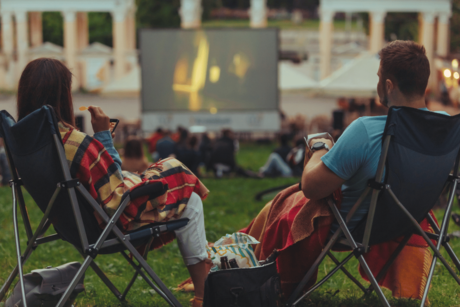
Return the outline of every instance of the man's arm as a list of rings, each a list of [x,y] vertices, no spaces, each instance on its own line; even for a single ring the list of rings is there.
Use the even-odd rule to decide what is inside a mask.
[[[306,198],[313,200],[319,200],[332,194],[336,190],[341,187],[345,180],[339,177],[333,172],[321,161],[321,157],[327,153],[327,149],[322,149],[314,152],[311,158],[305,167],[302,175],[301,182],[302,190]],[[314,139],[311,143],[322,142],[327,144],[330,149],[333,145],[331,141],[327,139]]]

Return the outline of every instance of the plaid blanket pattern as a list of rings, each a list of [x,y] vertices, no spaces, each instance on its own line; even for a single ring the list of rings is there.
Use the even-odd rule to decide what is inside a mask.
[[[126,172],[120,173],[114,161],[101,143],[95,139],[81,132],[63,125],[59,122],[59,128],[72,178],[78,178],[89,192],[99,203],[108,215],[112,216],[119,207],[123,194],[140,186],[160,181],[164,185],[168,184],[168,191],[163,195],[157,198],[151,199],[147,196],[137,198],[130,201],[120,218],[120,223],[124,231],[131,231],[154,222],[163,222],[174,219],[179,218],[184,210],[192,193],[196,193],[204,200],[209,192],[197,177],[184,165],[176,159],[168,158],[151,165],[143,174],[137,174]],[[104,226],[102,219],[96,214],[100,227]]]

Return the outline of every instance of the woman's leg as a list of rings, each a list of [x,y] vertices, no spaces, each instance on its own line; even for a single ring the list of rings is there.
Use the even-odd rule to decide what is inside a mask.
[[[195,296],[201,298],[204,296],[204,284],[207,276],[206,263],[208,257],[206,248],[207,244],[204,223],[204,219],[203,204],[200,197],[196,193],[192,193],[188,203],[181,217],[190,219],[189,223],[184,227],[175,231],[180,251],[192,279],[195,289]]]

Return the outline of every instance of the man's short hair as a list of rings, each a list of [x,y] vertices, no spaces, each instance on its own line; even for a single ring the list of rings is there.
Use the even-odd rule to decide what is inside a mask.
[[[396,84],[401,92],[406,96],[424,96],[430,73],[430,66],[424,46],[421,45],[412,41],[407,41],[397,40],[392,42],[382,49],[380,50],[379,54],[381,61],[381,76],[383,80],[389,79]]]

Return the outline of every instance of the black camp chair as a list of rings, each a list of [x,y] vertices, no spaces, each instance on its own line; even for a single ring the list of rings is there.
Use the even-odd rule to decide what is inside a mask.
[[[7,156],[13,177],[11,183],[13,202],[13,213],[17,258],[18,264],[7,279],[0,292],[1,301],[19,272],[20,288],[24,289],[23,274],[22,267],[37,246],[60,239],[70,242],[84,258],[82,266],[57,305],[62,307],[85,272],[90,266],[119,300],[123,301],[138,275],[142,276],[148,284],[172,306],[182,306],[162,282],[145,260],[147,252],[153,239],[163,233],[183,227],[188,223],[189,219],[180,219],[164,223],[155,223],[124,235],[116,223],[130,200],[142,196],[149,195],[151,199],[166,193],[167,187],[160,183],[148,185],[126,192],[119,207],[112,217],[108,216],[78,180],[71,177],[53,108],[46,105],[30,114],[16,124],[13,118],[5,111],[0,111],[0,134],[4,139]],[[110,254],[120,252],[136,272],[123,293],[119,291],[93,260],[98,254]],[[33,232],[28,216],[21,189],[22,184],[26,189],[44,214],[37,229]],[[28,240],[28,244],[22,255],[20,250],[17,214],[18,205],[21,212]],[[95,211],[108,225],[101,230],[94,215]],[[134,247],[147,243],[146,253],[143,258]],[[57,234],[42,237],[52,224]],[[125,250],[129,251],[139,263],[138,265],[126,254]],[[26,307],[25,294],[22,290],[22,301]]]
[[[385,275],[391,265],[413,234],[421,235],[433,251],[434,255],[421,304],[424,307],[437,259],[438,257],[459,285],[460,280],[439,251],[443,245],[458,270],[460,270],[460,262],[450,246],[447,234],[448,224],[456,189],[460,178],[458,175],[460,146],[460,115],[450,117],[445,115],[406,107],[395,108],[391,107],[389,112],[382,140],[382,150],[375,178],[370,180],[367,187],[347,216],[345,222],[333,201],[329,199],[329,205],[340,227],[331,237],[322,252],[289,299],[286,306],[295,306],[304,298],[320,286],[340,269],[367,294],[375,290],[383,306],[390,307],[378,283]],[[363,257],[363,253],[367,252],[370,246],[395,239],[399,237],[405,237],[375,279]],[[337,266],[319,282],[301,296],[300,294],[326,255],[330,256]],[[444,217],[440,229],[429,214],[446,185],[450,186],[450,193]],[[357,257],[372,285],[367,289],[348,272],[343,267],[353,256]],[[350,233],[346,225],[366,197],[372,191],[368,216]],[[333,249],[345,249],[353,251],[341,262],[337,261],[331,253]],[[426,217],[436,233],[423,232],[419,224]],[[436,247],[430,239],[437,240]]]

